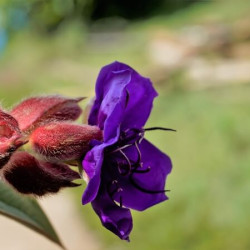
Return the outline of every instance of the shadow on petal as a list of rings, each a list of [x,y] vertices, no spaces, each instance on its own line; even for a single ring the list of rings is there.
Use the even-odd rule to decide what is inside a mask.
[[[100,189],[100,190],[95,200],[91,203],[94,210],[97,214],[99,217],[101,221],[103,226],[115,234],[122,239],[125,240],[129,241],[129,235],[131,231],[133,226],[131,213],[129,209],[118,206],[110,197],[107,192],[103,189]]]

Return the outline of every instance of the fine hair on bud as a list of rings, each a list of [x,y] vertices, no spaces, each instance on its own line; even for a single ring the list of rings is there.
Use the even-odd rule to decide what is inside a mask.
[[[34,130],[30,137],[30,141],[31,147],[35,153],[48,160],[53,161],[67,161],[78,160],[82,158],[87,152],[90,148],[90,143],[93,139],[101,141],[102,139],[102,132],[97,126],[83,125],[78,125],[70,123],[60,122],[62,123],[51,123],[40,127]]]

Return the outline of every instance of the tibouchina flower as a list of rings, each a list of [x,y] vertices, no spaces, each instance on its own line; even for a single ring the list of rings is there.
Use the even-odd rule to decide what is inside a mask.
[[[129,235],[133,227],[130,209],[142,211],[167,199],[164,188],[167,175],[171,172],[172,165],[169,157],[158,149],[144,138],[144,132],[151,129],[143,129],[144,126],[151,112],[153,100],[157,95],[150,80],[143,77],[130,67],[119,62],[115,62],[102,68],[98,77],[96,85],[96,97],[92,108],[89,115],[88,124],[94,126],[98,126],[103,132],[103,141],[92,140],[92,148],[86,155],[83,161],[83,166],[88,184],[82,198],[83,204],[91,202],[93,208],[100,218],[101,222],[105,227],[124,240],[129,240]]]

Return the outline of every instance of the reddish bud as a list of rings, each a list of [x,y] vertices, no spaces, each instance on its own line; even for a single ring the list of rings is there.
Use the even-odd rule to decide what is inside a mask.
[[[33,97],[25,100],[18,105],[11,111],[11,115],[18,121],[20,129],[25,132],[28,133],[37,127],[48,123],[54,121],[63,121],[76,120],[80,115],[82,111],[78,104],[83,98],[79,98],[71,99],[56,95],[56,96]]]
[[[0,169],[8,162],[11,156],[11,153],[7,153],[1,154],[0,152]]]
[[[58,160],[63,161],[68,161],[80,159],[83,157],[90,148],[89,142],[93,139],[102,140],[102,132],[99,128],[95,126],[83,125],[78,125],[66,123],[52,123],[38,128],[30,135],[30,142],[32,147],[35,151],[37,153],[49,160],[56,161]]]
[[[5,168],[3,170],[3,176],[6,181],[12,185],[15,189],[21,193],[26,194],[32,194],[40,196],[44,195],[48,193],[54,193],[58,192],[61,188],[68,187],[74,187],[79,185],[72,182],[74,180],[80,178],[79,174],[72,170],[65,164],[53,164],[46,162],[39,161],[29,154],[25,152],[15,152],[12,156]]]
[[[4,165],[6,164],[10,157],[12,152],[25,143],[25,142],[22,138],[21,132],[20,132],[17,121],[10,115],[0,110],[0,168]]]

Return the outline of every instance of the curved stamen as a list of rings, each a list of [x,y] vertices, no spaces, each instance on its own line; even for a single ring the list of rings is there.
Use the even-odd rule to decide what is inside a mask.
[[[134,144],[127,144],[114,150],[109,153],[114,153],[124,149],[133,145]]]
[[[120,203],[119,201],[120,205],[121,208],[123,205],[122,195],[121,197],[120,195],[119,199]]]
[[[115,203],[115,199],[114,201],[113,197],[115,194],[116,193],[122,192],[124,190],[122,188],[118,188],[115,193],[112,194],[111,197]],[[119,205],[121,208],[123,204],[122,200],[122,196],[119,196]]]
[[[111,181],[107,186],[108,186],[108,193],[111,199],[115,202],[114,198],[113,197],[115,194],[123,191],[123,189],[119,187],[118,182],[117,180],[115,180]],[[119,199],[119,206],[122,207],[123,205],[122,197],[120,194]],[[115,189],[111,191],[112,184],[113,185],[115,185]]]
[[[144,128],[144,131],[149,131],[158,130],[169,131],[178,132],[174,129],[162,127],[151,127],[149,128]]]
[[[118,151],[122,154],[128,165],[126,165],[127,167],[126,172],[122,173],[123,177],[124,176],[130,173],[132,168],[131,163],[129,159],[126,155],[122,150],[120,150]],[[118,163],[118,167],[119,169],[119,165]]]
[[[138,154],[138,158],[135,164],[138,166],[141,166],[142,164],[141,160],[142,158],[141,153],[139,147],[137,143],[137,140],[134,144],[136,148]]]
[[[117,161],[118,170],[120,174],[120,175],[125,176],[129,174],[130,172],[130,167],[127,165],[122,164],[124,165],[120,165],[119,161],[118,163]]]
[[[133,132],[137,133],[141,132],[141,129],[135,128],[129,128],[124,131],[125,134],[129,132],[129,131],[133,131]]]
[[[130,130],[136,133],[137,136],[139,136],[139,141],[138,139],[139,145],[141,141],[144,137],[144,129],[131,128]]]
[[[142,173],[147,173],[151,170],[150,166],[148,167],[146,168],[148,169],[143,170],[139,170],[135,169],[134,168],[133,173],[139,173],[144,174]]]
[[[125,141],[126,142],[134,139],[138,136],[141,137],[144,131],[142,130],[144,129],[133,128],[129,128],[122,132],[122,137]],[[134,133],[130,135],[128,134],[131,131]]]
[[[141,134],[141,136],[139,140],[138,139],[139,145],[141,143],[144,138],[144,134],[145,133]]]
[[[142,192],[150,194],[155,194],[162,193],[170,191],[171,190],[149,190],[144,188],[137,184],[133,178],[133,174],[132,173],[129,177],[129,179],[132,185],[135,185],[133,186]]]
[[[110,182],[107,184],[107,189],[108,193],[110,196],[111,197],[116,193],[119,188],[118,183],[118,181],[116,180],[114,180]],[[114,190],[113,187],[112,189],[113,185],[115,185]]]
[[[118,181],[116,180],[114,180],[110,183],[113,184],[118,184]]]
[[[117,188],[108,194],[111,196],[109,197],[113,198],[114,194],[118,192],[118,188]]]

